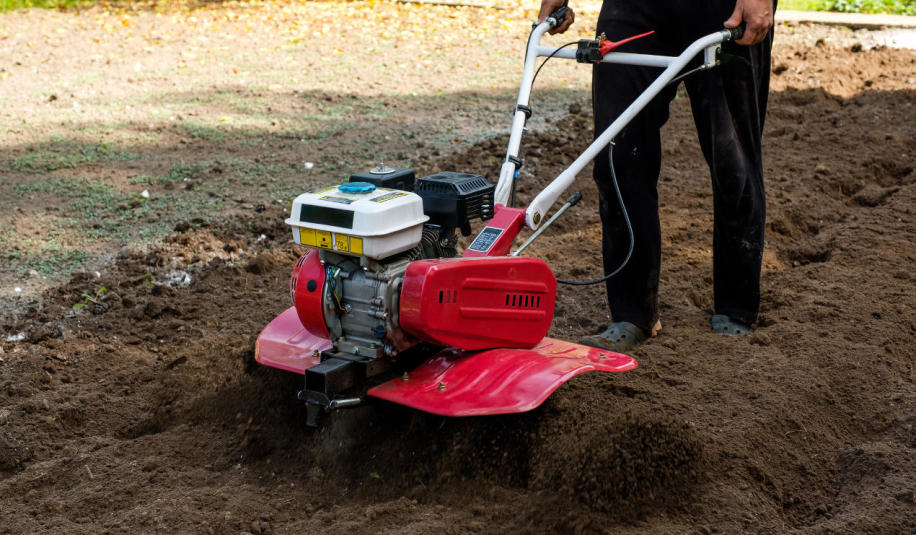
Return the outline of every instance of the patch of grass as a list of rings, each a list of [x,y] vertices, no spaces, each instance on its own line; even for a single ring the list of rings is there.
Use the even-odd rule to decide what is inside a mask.
[[[30,239],[22,239],[15,237],[11,231],[6,229],[0,229],[0,259],[4,265],[21,275],[33,270],[44,276],[54,277],[69,273],[80,268],[89,256],[87,251],[79,248],[66,248],[54,237],[50,235],[46,241]]]
[[[916,0],[826,0],[828,1],[822,2],[827,10],[833,11],[857,13],[886,13],[902,15],[916,15]]]
[[[106,144],[84,144],[72,143],[62,139],[53,139],[39,145],[37,149],[15,160],[10,164],[13,170],[31,173],[44,173],[61,169],[73,168],[80,164],[89,163],[123,161],[142,159],[144,155],[121,150]]]
[[[114,203],[120,200],[121,195],[109,185],[101,182],[66,178],[50,178],[34,183],[19,184],[14,187],[14,191],[21,194],[32,192],[50,193],[57,196],[76,197],[69,205],[69,210],[78,212],[81,216],[91,218],[99,217],[109,210]]]
[[[224,140],[226,137],[226,133],[219,129],[201,124],[197,123],[190,123],[186,122],[180,124],[179,128],[192,138],[215,142]]]
[[[23,8],[55,8],[59,9],[74,8],[93,3],[91,0],[0,0],[0,12],[10,11]]]
[[[783,10],[817,11],[822,4],[824,3],[823,0],[781,0],[778,4],[778,9]]]
[[[358,127],[357,123],[352,121],[338,121],[329,123],[326,127],[318,129],[315,133],[306,133],[298,132],[302,144],[309,145],[317,144],[329,138],[340,135],[347,131]],[[297,118],[304,121],[305,125],[309,125],[307,117],[299,117]],[[295,130],[286,135],[296,135]]]
[[[194,178],[206,170],[212,168],[213,163],[209,161],[201,161],[189,163],[179,162],[172,167],[165,181],[179,182]]]
[[[55,251],[41,251],[38,255],[26,257],[19,268],[23,271],[35,270],[42,275],[53,277],[70,273],[80,268],[88,258],[88,254],[85,250],[79,249],[63,249]]]
[[[273,181],[280,177],[284,177],[290,174],[291,169],[287,164],[265,164],[243,160],[236,160],[231,162],[227,162],[232,171],[240,177],[242,183],[248,185],[256,185],[268,181]],[[268,155],[269,160],[274,160],[276,155]]]
[[[222,210],[223,203],[222,199],[209,197],[203,192],[176,194],[157,194],[148,199],[135,194],[126,194],[103,182],[68,178],[50,178],[36,183],[16,185],[14,189],[17,193],[40,192],[69,198],[62,220],[70,227],[81,231],[86,239],[116,239],[129,243],[144,242],[157,239],[166,234],[177,220],[199,218],[206,221]]]
[[[829,11],[855,13],[883,13],[905,15],[916,15],[916,0],[784,0],[779,2],[779,9],[818,11]]]
[[[213,168],[214,164],[209,161],[202,161],[189,163],[180,162],[173,165],[168,174],[164,175],[139,175],[128,180],[130,184],[144,184],[151,185],[167,183],[178,183],[187,181],[198,177],[203,173]]]

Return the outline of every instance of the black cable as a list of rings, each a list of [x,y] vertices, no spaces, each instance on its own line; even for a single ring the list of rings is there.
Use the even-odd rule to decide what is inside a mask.
[[[533,77],[531,85],[533,86],[538,74],[547,62],[549,60],[555,56],[559,51],[565,48],[578,43],[578,40],[573,42],[567,43],[559,47],[553,52],[548,56],[545,59],[540,65],[536,71]]]
[[[596,284],[604,282],[617,274],[626,266],[632,255],[634,249],[635,241],[632,225],[625,206],[616,176],[613,160],[613,142],[608,147],[609,165],[612,181],[617,198],[620,207],[625,221],[629,236],[629,248],[626,256],[622,263],[614,270],[603,277],[602,278],[588,281],[573,281],[557,279],[559,283],[576,286],[583,286]]]
[[[670,85],[675,84],[675,85],[685,78],[697,72],[709,69],[704,65],[695,68],[674,78],[666,85]]]

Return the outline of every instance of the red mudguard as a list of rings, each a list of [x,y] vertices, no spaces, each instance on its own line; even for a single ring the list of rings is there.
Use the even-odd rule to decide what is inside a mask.
[[[442,351],[405,376],[391,380],[369,390],[369,395],[434,414],[453,417],[504,414],[524,412],[536,408],[561,385],[576,375],[591,371],[620,372],[635,369],[637,362],[629,356],[544,337],[541,343],[531,349],[494,349],[477,352],[463,352],[453,348]]]
[[[290,307],[278,316],[267,325],[257,339],[255,346],[255,360],[264,365],[301,374],[308,368],[319,364],[320,360],[318,355],[322,350],[330,349],[332,345],[329,339],[316,336],[304,328],[294,307]]]

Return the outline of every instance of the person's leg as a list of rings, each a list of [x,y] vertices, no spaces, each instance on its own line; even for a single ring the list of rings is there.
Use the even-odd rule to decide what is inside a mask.
[[[632,256],[622,271],[606,283],[608,299],[613,321],[632,323],[647,333],[657,319],[657,302],[661,247],[658,207],[657,181],[660,168],[661,148],[659,130],[668,118],[668,105],[674,94],[674,87],[664,91],[616,137],[613,148],[615,173],[633,229],[635,243]],[[593,70],[593,103],[596,136],[605,130],[659,74],[659,69],[607,64],[599,64]],[[623,215],[612,183],[608,154],[606,149],[595,159],[593,175],[599,191],[600,214],[603,226],[603,243],[604,274],[617,269],[626,257],[630,240]],[[615,41],[650,30],[659,30],[657,17],[664,2],[606,0],[597,24],[597,34],[605,33],[608,39]],[[620,51],[660,54],[669,54],[670,47],[660,33],[624,45]]]
[[[685,82],[690,96],[693,113],[702,149],[711,171],[714,200],[714,290],[715,314],[747,327],[756,320],[759,306],[761,261],[764,242],[765,200],[761,152],[761,138],[768,94],[772,35],[771,31],[763,43],[748,47],[730,44],[723,45],[723,63],[718,68],[689,77]],[[723,331],[734,334],[727,325]]]

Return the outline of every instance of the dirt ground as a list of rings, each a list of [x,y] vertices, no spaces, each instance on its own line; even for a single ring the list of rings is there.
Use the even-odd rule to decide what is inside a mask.
[[[50,62],[3,66],[2,94],[24,111],[4,113],[2,224],[19,232],[45,233],[40,221],[73,207],[42,188],[14,189],[55,176],[105,180],[127,195],[155,185],[129,180],[139,174],[167,173],[164,161],[210,162],[189,179],[206,199],[220,199],[213,213],[164,211],[162,236],[140,244],[116,234],[78,237],[90,253],[78,270],[44,278],[7,266],[3,272],[4,308],[0,313],[0,533],[70,532],[311,533],[911,533],[916,531],[916,248],[916,52],[871,46],[868,35],[815,27],[778,29],[764,147],[769,204],[761,318],[753,335],[736,339],[714,336],[707,327],[711,310],[711,191],[685,98],[675,99],[665,136],[660,195],[664,248],[661,303],[662,333],[634,353],[641,367],[625,374],[585,374],[562,386],[540,409],[518,416],[442,419],[380,402],[338,414],[321,430],[309,430],[294,394],[301,378],[255,364],[252,345],[261,328],[288,305],[288,275],[298,253],[283,222],[287,193],[363,169],[374,156],[357,157],[367,131],[392,122],[395,135],[376,140],[394,163],[412,163],[421,175],[444,169],[480,173],[494,180],[506,144],[507,113],[483,120],[478,112],[511,107],[515,70],[480,92],[456,93],[463,81],[430,79],[432,93],[389,96],[390,115],[363,116],[366,95],[391,93],[386,85],[337,93],[240,88],[233,98],[254,103],[250,128],[258,134],[192,135],[199,130],[169,126],[170,100],[127,108],[98,103],[100,113],[133,115],[154,105],[167,110],[147,128],[132,119],[106,134],[121,144],[145,131],[159,134],[150,143],[123,145],[150,158],[92,160],[36,173],[19,165],[46,136],[89,129],[93,122],[52,116],[66,94],[28,106],[31,87],[56,85],[85,59],[110,53],[102,24],[80,34],[89,48],[57,47],[34,37],[32,55]],[[550,86],[544,114],[525,139],[522,201],[527,201],[586,145],[591,129],[586,77]],[[598,276],[600,237],[594,187],[587,171],[575,183],[586,198],[528,251],[547,260],[559,278]],[[551,336],[574,340],[609,321],[602,288],[560,288]],[[356,100],[329,120],[356,123],[311,145],[289,139],[273,113],[282,106],[326,107]],[[24,12],[2,15],[6,42],[101,16],[93,10],[84,13]],[[285,189],[234,180],[236,169],[219,163],[220,150],[244,159],[274,158]],[[125,75],[104,81],[120,98],[145,91]],[[210,93],[184,109],[201,117],[221,113]],[[344,154],[354,169],[323,168],[315,152]],[[143,53],[143,39],[119,44],[124,66]],[[133,27],[159,24],[153,11],[131,14]],[[164,55],[197,41],[178,35]],[[304,159],[316,161],[315,176],[300,176]],[[129,221],[153,225],[145,211]],[[514,34],[493,39],[521,46]],[[169,84],[171,75],[158,73],[155,84]],[[405,134],[414,128],[425,135],[423,142]],[[231,45],[214,35],[212,48]],[[419,83],[410,72],[399,83]],[[451,107],[437,120],[443,100]],[[276,146],[251,143],[256,136]]]

